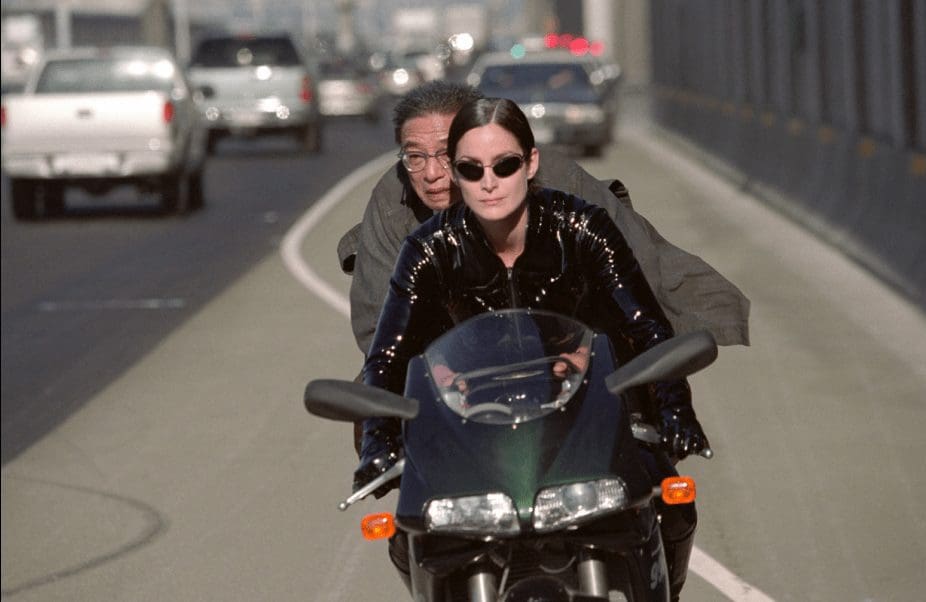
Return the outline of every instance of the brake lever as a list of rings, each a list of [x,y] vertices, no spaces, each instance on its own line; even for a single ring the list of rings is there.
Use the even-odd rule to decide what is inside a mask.
[[[405,457],[400,459],[388,469],[377,477],[359,489],[345,500],[339,503],[338,507],[342,512],[358,501],[371,494],[381,486],[398,477],[402,474],[405,462]]]
[[[659,433],[657,429],[651,425],[639,422],[631,422],[631,428],[634,438],[643,442],[655,445],[660,445],[662,441]],[[704,448],[698,452],[698,455],[707,459],[711,459],[714,455],[712,449],[708,448]]]

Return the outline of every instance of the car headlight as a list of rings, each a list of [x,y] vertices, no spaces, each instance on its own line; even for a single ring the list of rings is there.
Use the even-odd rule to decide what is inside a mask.
[[[594,105],[567,105],[565,112],[565,118],[566,122],[576,124],[576,123],[601,122],[605,119],[605,114],[602,108]]]
[[[533,514],[533,527],[539,532],[555,530],[576,522],[582,519],[626,508],[629,503],[629,496],[624,482],[620,479],[603,479],[595,481],[575,483],[543,489],[536,495]]]
[[[529,106],[524,112],[531,118],[540,119],[544,117],[547,111],[545,105],[541,103],[536,103]]]
[[[426,524],[428,531],[436,531],[493,535],[514,535],[520,532],[517,513],[512,500],[506,495],[499,493],[488,493],[488,494],[451,498],[436,499],[428,503],[425,512]]]
[[[393,72],[392,78],[394,82],[398,85],[403,85],[407,84],[410,80],[410,76],[409,72],[405,69],[398,69]]]

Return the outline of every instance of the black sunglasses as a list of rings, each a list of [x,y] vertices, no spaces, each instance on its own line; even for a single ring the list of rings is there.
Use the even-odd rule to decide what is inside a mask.
[[[502,178],[510,176],[517,172],[525,162],[525,158],[521,155],[511,155],[502,159],[490,166],[495,175]],[[482,179],[486,166],[475,162],[461,160],[453,163],[453,166],[459,176],[471,182],[477,182]]]

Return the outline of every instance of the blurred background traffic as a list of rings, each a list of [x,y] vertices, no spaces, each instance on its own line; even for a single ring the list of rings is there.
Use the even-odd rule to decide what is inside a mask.
[[[201,209],[208,195],[203,189],[204,156],[215,155],[223,139],[286,135],[297,143],[293,149],[315,154],[324,150],[327,122],[340,117],[360,117],[373,124],[389,114],[392,102],[420,83],[437,79],[465,79],[490,93],[513,96],[528,110],[542,144],[564,144],[595,156],[613,140],[617,111],[617,85],[622,73],[613,56],[614,28],[598,28],[594,38],[584,36],[581,11],[566,11],[573,23],[563,30],[554,4],[517,1],[469,2],[442,4],[355,1],[309,2],[204,2],[168,1],[95,2],[7,2],[3,4],[3,158],[15,218],[26,220],[59,216],[66,210],[69,188],[99,196],[127,183],[144,193],[159,194],[159,205],[166,213]],[[126,48],[159,47],[174,54],[169,77],[151,78],[148,74],[165,66],[135,52],[131,59],[114,60]],[[164,110],[143,116],[131,109],[144,91],[161,93]],[[186,119],[190,103],[197,107],[198,119]]]
[[[573,37],[582,37],[582,4],[550,1],[495,0],[440,3],[403,0],[253,0],[189,2],[185,0],[133,0],[126,2],[95,0],[29,2],[13,0],[3,3],[4,89],[23,85],[29,66],[37,63],[44,47],[128,44],[150,44],[173,47],[180,63],[188,63],[202,34],[219,29],[232,32],[289,31],[310,53],[312,61],[344,58],[400,87],[405,84],[383,72],[386,67],[409,64],[415,72],[410,76],[432,79],[467,68],[478,54],[487,49],[510,49],[523,39],[527,48],[542,42],[538,37],[559,28]],[[613,53],[611,36],[600,28],[579,52],[599,56]],[[561,28],[557,13],[565,10],[571,23]],[[597,2],[589,11],[610,10],[608,2]]]
[[[915,299],[922,300],[926,279],[924,242],[926,184],[926,8],[921,1],[842,3],[786,0],[729,4],[591,0],[490,0],[459,2],[344,0],[3,0],[3,158],[16,218],[53,217],[67,207],[62,190],[76,187],[92,194],[129,179],[143,191],[161,192],[161,208],[181,212],[202,207],[211,194],[202,187],[199,143],[207,157],[217,153],[225,139],[285,134],[297,150],[312,153],[335,150],[326,142],[327,123],[351,115],[375,124],[389,115],[392,101],[419,83],[441,77],[469,82],[494,95],[507,95],[519,102],[531,118],[540,144],[562,144],[584,156],[596,156],[618,138],[619,98],[643,99],[643,113],[736,171],[753,189]],[[166,131],[161,140],[114,144],[115,132],[101,128],[72,132],[84,142],[104,135],[88,159],[67,148],[69,172],[55,170],[56,149],[46,142],[69,134],[65,123],[57,120],[53,136],[36,143],[33,121],[20,116],[10,93],[36,94],[43,61],[68,48],[125,46],[159,46],[173,53],[180,82],[166,92],[169,102],[195,101],[204,135],[178,139]],[[156,169],[120,166],[118,156],[149,150],[153,143],[163,153],[177,143],[186,146]]]

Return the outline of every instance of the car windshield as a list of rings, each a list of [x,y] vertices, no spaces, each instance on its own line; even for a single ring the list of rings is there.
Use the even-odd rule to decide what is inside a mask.
[[[579,389],[589,365],[589,354],[593,334],[589,328],[577,321],[551,312],[514,309],[482,314],[460,324],[431,344],[423,355],[431,377],[436,384],[443,403],[466,420],[491,424],[515,425],[539,418],[564,407]]]
[[[111,59],[85,59],[50,61],[43,70],[36,88],[36,94],[99,92],[170,91],[173,85],[175,70],[173,62],[166,59],[153,61],[149,59],[115,58]]]
[[[542,63],[520,64],[486,66],[479,80],[479,88],[487,96],[509,98],[519,103],[542,101],[553,102],[596,102],[597,94],[584,67],[578,64],[562,63]]]
[[[295,48],[290,40],[285,38],[246,38],[218,38],[205,40],[199,44],[191,62],[192,66],[199,67],[245,67],[263,65],[288,66],[299,66],[300,58]]]

